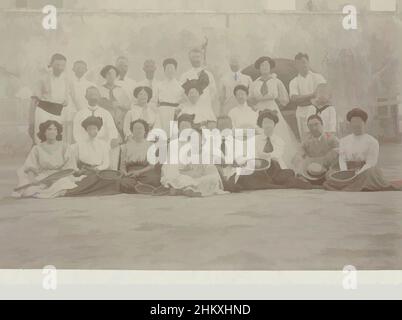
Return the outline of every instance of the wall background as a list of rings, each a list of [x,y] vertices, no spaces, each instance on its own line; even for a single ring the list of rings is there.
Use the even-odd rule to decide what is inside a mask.
[[[43,29],[41,23],[44,16],[38,8],[53,1],[31,1],[28,9],[15,9],[15,1],[1,1],[0,14],[0,38],[2,45],[0,52],[0,153],[24,152],[31,145],[26,133],[26,120],[31,87],[41,73],[45,71],[51,55],[55,52],[62,52],[69,58],[67,70],[71,70],[72,62],[78,59],[87,60],[89,67],[88,79],[101,84],[99,70],[106,64],[113,63],[118,55],[128,55],[131,65],[130,76],[137,80],[143,79],[142,64],[146,58],[154,58],[158,64],[157,78],[162,78],[162,60],[167,57],[175,57],[179,62],[179,74],[188,68],[187,52],[190,48],[203,42],[205,36],[209,38],[208,57],[208,66],[217,79],[228,69],[227,58],[233,51],[241,56],[245,65],[252,63],[261,55],[292,59],[298,51],[308,52],[314,70],[324,74],[334,89],[334,102],[341,117],[350,107],[358,105],[368,109],[375,104],[378,98],[398,96],[402,91],[401,79],[402,35],[402,16],[398,12],[384,13],[369,12],[366,1],[350,1],[359,7],[358,30],[348,31],[343,29],[340,9],[345,1],[313,1],[313,7],[303,0],[296,1],[298,11],[274,12],[264,11],[266,3],[259,0],[239,1],[186,1],[182,0],[158,1],[98,1],[63,1],[64,10],[59,10],[58,30],[48,31]],[[188,12],[175,13],[179,8]]]

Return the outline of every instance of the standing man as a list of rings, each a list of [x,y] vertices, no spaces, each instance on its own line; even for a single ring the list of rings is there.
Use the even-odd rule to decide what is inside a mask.
[[[129,63],[128,58],[124,56],[119,56],[116,61],[116,65],[115,65],[118,71],[119,76],[117,78],[115,83],[123,89],[128,97],[129,97],[131,103],[135,102],[135,99],[133,95],[134,90],[137,86],[137,85],[136,81],[128,77],[127,75],[129,67]]]
[[[202,49],[198,48],[193,48],[189,53],[189,58],[192,68],[186,72],[181,75],[180,81],[182,85],[188,80],[199,79],[203,82],[206,87],[203,91],[203,93],[200,98],[199,104],[205,108],[209,109],[207,113],[215,113],[213,110],[213,103],[215,99],[217,94],[217,90],[216,83],[214,77],[211,72],[206,70],[203,64],[204,58],[204,54]]]
[[[164,70],[165,78],[160,84],[159,91],[159,110],[161,129],[165,130],[166,135],[169,136],[170,132],[170,123],[174,120],[175,114],[178,110],[178,107],[185,99],[184,89],[176,78],[176,75],[178,64],[176,60],[172,58],[168,58],[163,61],[163,66]]]
[[[302,53],[298,53],[295,57],[295,64],[298,74],[290,83],[289,88],[291,101],[297,105],[296,114],[297,122],[300,138],[303,141],[306,137],[309,131],[307,125],[307,120],[310,115],[315,114],[315,108],[312,104],[311,99],[315,98],[315,92],[319,84],[326,83],[325,78],[321,75],[310,70],[309,55]]]
[[[224,74],[221,80],[221,91],[220,95],[221,109],[221,115],[227,115],[231,109],[237,105],[236,97],[233,95],[234,89],[237,85],[242,85],[249,88],[252,81],[250,77],[240,72],[240,66],[239,57],[235,55],[232,55],[229,61],[230,71]]]
[[[73,121],[75,115],[78,111],[87,107],[88,103],[86,97],[86,90],[90,87],[95,85],[91,82],[86,79],[85,75],[88,71],[86,62],[82,60],[74,61],[73,69],[72,70],[74,74],[71,79],[69,88],[70,94],[70,98],[71,104],[67,107],[68,111],[67,116],[67,131],[63,133],[68,135],[68,139],[72,142],[73,135],[72,131]]]
[[[69,88],[65,73],[67,59],[64,55],[57,53],[52,56],[49,66],[49,72],[41,79],[39,81],[33,95],[31,105],[29,117],[29,133],[35,144],[41,143],[36,134],[39,132],[39,125],[48,120],[54,120],[65,126],[66,113],[65,108],[68,104]]]
[[[159,81],[155,79],[156,64],[154,60],[150,59],[148,59],[144,61],[143,70],[145,74],[145,79],[139,82],[137,86],[144,86],[148,87],[152,89],[152,97],[149,103],[149,106],[155,110],[156,110],[158,102],[159,96],[159,89],[160,83]]]

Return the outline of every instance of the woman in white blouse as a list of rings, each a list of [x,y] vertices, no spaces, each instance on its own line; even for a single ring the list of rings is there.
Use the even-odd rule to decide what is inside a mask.
[[[187,97],[187,101],[180,105],[176,117],[182,114],[195,115],[194,124],[195,128],[205,127],[209,121],[216,122],[216,117],[211,108],[207,105],[203,104],[206,99],[199,99],[203,92],[207,85],[207,84],[202,81],[198,79],[194,79],[192,80],[187,80],[183,85],[184,92]]]
[[[149,125],[150,129],[155,128],[159,128],[160,124],[159,115],[155,111],[149,104],[152,98],[153,92],[151,88],[146,86],[140,86],[134,89],[134,97],[136,98],[137,104],[131,107],[131,110],[126,113],[124,120],[124,133],[126,140],[132,136],[130,128],[132,122],[138,119],[142,119]]]
[[[110,146],[106,142],[102,140],[97,137],[98,132],[103,125],[103,121],[101,117],[90,116],[82,122],[82,127],[86,130],[88,134],[87,138],[76,143],[75,148],[77,163],[77,167],[81,170],[104,170],[108,169],[110,164],[109,157]]]
[[[110,164],[109,157],[110,146],[104,141],[98,138],[97,135],[103,124],[102,117],[90,116],[83,121],[82,125],[88,134],[87,139],[77,142],[75,146],[75,155],[77,167],[78,169],[75,175],[81,177],[81,180],[76,182],[77,187],[66,192],[65,196],[90,196],[94,195],[98,196],[105,195],[111,195],[120,193],[118,181],[102,179],[98,174],[98,172],[108,169]]]
[[[257,121],[258,114],[249,106],[247,102],[249,91],[247,87],[243,85],[237,85],[234,89],[233,93],[236,99],[237,105],[229,111],[228,115],[231,119],[233,128],[236,129],[253,129],[258,130]]]
[[[331,171],[324,186],[329,190],[356,191],[388,191],[397,189],[385,179],[381,171],[377,166],[379,153],[379,142],[373,137],[365,132],[365,126],[368,119],[368,114],[363,110],[359,108],[355,108],[348,112],[346,118],[350,124],[351,134],[341,139],[339,146],[339,167],[341,171],[350,170],[355,171],[355,177],[344,182],[334,178]]]
[[[244,175],[239,177],[237,184],[241,190],[279,189],[284,188],[292,188],[309,189],[313,188],[311,184],[296,177],[294,171],[287,168],[283,158],[284,151],[286,146],[283,140],[275,134],[276,127],[280,120],[276,111],[264,110],[259,113],[257,121],[258,126],[263,129],[263,134],[256,137],[255,144],[255,153],[257,158],[268,160],[270,162],[270,166],[267,170],[261,171],[255,171],[250,175]]]
[[[255,68],[260,71],[261,76],[252,83],[250,87],[250,103],[257,112],[265,110],[269,110],[276,111],[278,116],[279,122],[275,129],[276,135],[280,137],[285,143],[287,147],[283,157],[288,166],[291,166],[294,157],[300,149],[300,147],[294,134],[282,115],[278,106],[278,102],[282,105],[287,105],[289,101],[288,94],[284,85],[271,70],[275,67],[275,62],[269,57],[260,57],[255,63]]]

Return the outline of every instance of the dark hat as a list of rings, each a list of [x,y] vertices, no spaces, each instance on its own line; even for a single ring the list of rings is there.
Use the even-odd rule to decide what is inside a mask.
[[[190,80],[188,79],[182,86],[184,90],[186,95],[188,95],[189,91],[194,88],[198,91],[200,95],[202,94],[204,89],[202,83],[198,80],[200,79],[194,79]]]
[[[83,120],[81,124],[84,129],[86,130],[88,126],[93,125],[97,126],[98,130],[103,126],[103,121],[101,117],[90,116]]]
[[[103,67],[100,73],[103,78],[106,78],[107,73],[112,69],[115,70],[117,76],[118,74],[119,76],[119,72],[118,70],[115,66],[111,65],[106,65],[108,66]]]
[[[171,64],[175,66],[176,69],[178,65],[178,62],[173,58],[168,58],[163,61],[163,65],[164,69],[165,69],[167,65]]]
[[[259,70],[262,63],[266,61],[268,61],[270,65],[271,69],[275,68],[275,61],[271,58],[267,56],[263,56],[263,57],[258,58],[255,63],[254,66],[257,70]]]
[[[276,125],[279,121],[278,112],[275,110],[266,109],[259,112],[259,113],[257,121],[257,125],[261,128],[262,128],[262,123],[264,118],[268,118],[272,120]]]
[[[150,101],[153,95],[153,91],[150,87],[146,86],[139,86],[135,88],[133,92],[134,97],[137,98],[139,93],[144,90],[147,93],[148,97],[148,102]]]
[[[247,86],[243,85],[236,85],[233,91],[233,93],[235,96],[238,90],[242,90],[248,94],[249,94],[249,90]]]
[[[346,117],[348,122],[350,122],[353,117],[359,117],[365,122],[366,122],[368,118],[368,113],[363,110],[359,108],[354,108],[348,112]]]

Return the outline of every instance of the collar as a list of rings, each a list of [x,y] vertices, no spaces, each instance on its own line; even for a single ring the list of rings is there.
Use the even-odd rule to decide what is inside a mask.
[[[102,86],[109,90],[112,89],[112,90],[116,88],[117,88],[121,87],[119,86],[115,84],[114,83],[113,87],[109,87],[107,83],[106,83]]]
[[[315,104],[314,106],[316,109],[316,114],[320,114],[321,113],[326,109],[331,106],[330,104],[326,104],[326,105],[319,107],[321,106],[317,106]]]
[[[93,111],[95,111],[100,107],[97,105],[93,107],[88,104],[87,106],[88,110],[92,112]]]
[[[268,79],[266,80],[268,81],[272,79],[276,79],[277,77],[278,76],[274,73],[271,73]],[[262,82],[264,81],[261,76],[256,80],[258,80]]]

